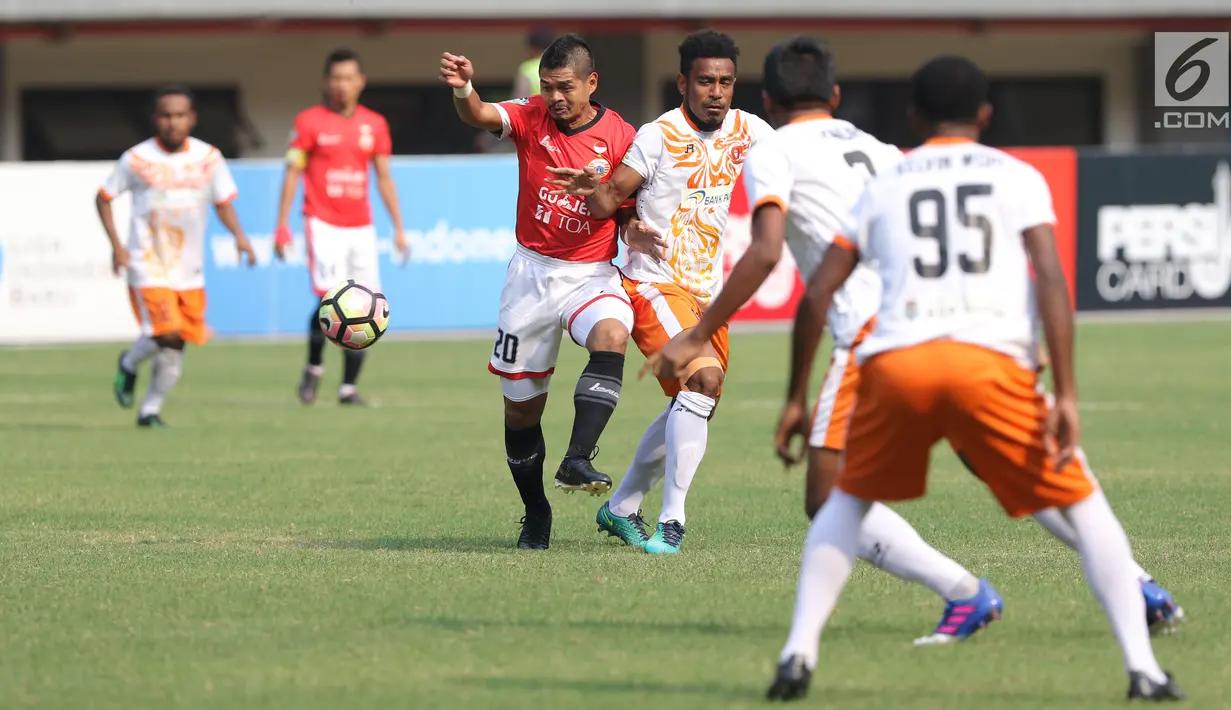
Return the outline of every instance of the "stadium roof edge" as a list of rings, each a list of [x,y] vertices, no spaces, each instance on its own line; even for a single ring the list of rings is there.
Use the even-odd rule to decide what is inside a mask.
[[[987,19],[946,18],[883,18],[875,19],[804,17],[765,18],[761,17],[733,18],[711,21],[683,18],[624,18],[557,20],[553,22],[572,31],[637,32],[652,29],[690,31],[704,25],[724,29],[753,29],[828,32],[839,30],[909,30],[927,32],[955,32],[973,34],[995,30],[1026,31],[1136,30],[1143,31],[1231,31],[1231,16],[1144,18],[1025,18]],[[80,21],[0,23],[0,41],[27,39],[60,41],[72,38],[177,35],[247,35],[305,33],[351,33],[372,35],[431,31],[464,31],[473,32],[517,30],[542,21],[531,18],[486,19],[482,20],[450,18],[420,19],[393,19],[383,18],[342,20],[258,18],[229,20],[194,18],[195,19],[96,22]]]
[[[921,15],[918,0],[763,0],[753,3],[742,0],[623,0],[619,3],[577,3],[566,0],[458,0],[442,3],[431,0],[0,0],[0,22],[73,22],[171,20],[384,20],[485,18],[489,19],[570,22],[583,19],[700,20],[719,17],[730,20],[784,18],[823,18],[908,19]],[[1231,5],[1225,0],[1000,0],[929,0],[926,14],[928,18],[1001,20],[1022,19],[1202,18],[1231,16]]]

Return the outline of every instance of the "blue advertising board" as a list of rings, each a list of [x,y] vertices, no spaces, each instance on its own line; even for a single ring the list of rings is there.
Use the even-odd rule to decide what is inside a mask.
[[[372,179],[373,220],[379,237],[382,288],[391,305],[390,331],[413,332],[463,330],[494,328],[507,265],[515,249],[514,221],[517,190],[517,161],[513,155],[391,159],[404,224],[412,251],[410,262],[402,266],[393,248],[393,230]],[[292,209],[291,227],[296,239],[285,263],[273,256],[273,239],[283,168],[277,161],[235,161],[230,165],[240,193],[234,208],[258,255],[258,265],[252,269],[239,265],[232,237],[214,216],[207,230],[205,269],[209,299],[208,322],[218,335],[271,335],[303,333],[317,301],[310,289],[301,211],[301,188]]]

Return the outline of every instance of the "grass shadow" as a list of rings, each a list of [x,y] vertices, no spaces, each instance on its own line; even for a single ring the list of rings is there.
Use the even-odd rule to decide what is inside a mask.
[[[668,683],[642,680],[631,681],[574,680],[551,678],[460,677],[455,679],[459,684],[502,692],[519,692],[572,691],[583,693],[642,693],[700,695],[735,700],[760,700],[764,697],[762,691],[748,687],[711,683],[702,684]]]
[[[1100,696],[1097,691],[1043,689],[968,691],[954,692],[950,690],[901,687],[878,684],[874,687],[825,687],[823,678],[813,683],[807,698],[815,704],[819,701],[831,707],[839,707],[846,703],[863,704],[874,701],[879,707],[898,708],[942,708],[950,706],[955,698],[978,699],[991,707],[1018,706],[1023,703],[1049,705],[1060,703],[1064,707],[1077,707],[1100,704],[1113,699]],[[578,680],[555,678],[522,678],[471,676],[452,679],[458,684],[501,692],[535,692],[568,691],[583,693],[640,693],[701,696],[738,702],[743,701],[764,702],[766,690],[772,678],[766,677],[763,685],[756,686],[727,683],[676,683],[640,680]]]
[[[418,538],[379,537],[360,540],[321,540],[302,543],[302,547],[312,549],[327,548],[331,549],[381,551],[413,551],[510,554],[518,551],[513,541],[507,538],[489,538],[485,539],[457,537]]]

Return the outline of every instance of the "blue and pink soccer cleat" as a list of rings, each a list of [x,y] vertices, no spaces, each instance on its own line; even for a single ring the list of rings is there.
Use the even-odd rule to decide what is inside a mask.
[[[915,640],[915,646],[948,644],[963,640],[971,636],[994,621],[1001,619],[1003,610],[1003,602],[999,594],[986,579],[979,579],[979,592],[966,599],[956,600],[948,602],[941,619],[934,632],[930,635]]]
[[[1185,617],[1183,609],[1176,603],[1171,593],[1152,579],[1141,581],[1141,586],[1146,604],[1147,621],[1151,635],[1168,635],[1177,632]]]

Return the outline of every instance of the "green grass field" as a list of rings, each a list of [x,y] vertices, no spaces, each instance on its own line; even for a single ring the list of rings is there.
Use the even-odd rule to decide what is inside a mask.
[[[785,473],[771,456],[770,437],[784,386],[787,340],[784,334],[736,334],[726,396],[712,427],[708,455],[693,485],[684,555],[651,559],[596,533],[593,518],[600,499],[552,492],[556,530],[549,553],[513,550],[521,511],[503,459],[499,389],[483,342],[384,341],[373,349],[362,386],[379,407],[341,411],[330,398],[308,410],[293,399],[303,346],[218,343],[189,353],[184,379],[164,412],[172,430],[137,431],[134,413],[115,407],[109,388],[118,347],[0,350],[0,708],[470,708],[759,707],[787,631],[804,533],[801,472]],[[1077,558],[1030,521],[1010,522],[947,450],[937,450],[929,499],[899,508],[928,540],[998,586],[1006,602],[1006,619],[963,645],[917,649],[909,642],[934,626],[942,606],[930,593],[860,565],[828,629],[808,706],[843,708],[1120,708],[1127,685],[1107,622],[1083,584]],[[1226,513],[1231,499],[1230,332],[1225,324],[1083,325],[1079,345],[1086,449],[1146,568],[1175,593],[1191,618],[1181,634],[1156,641],[1157,652],[1200,708],[1231,706],[1231,531]],[[619,478],[645,425],[664,405],[655,383],[627,382],[623,401],[601,444],[600,467]],[[566,345],[545,425],[552,462],[562,453],[572,415],[571,389],[584,357]],[[327,383],[340,377],[340,353],[329,352]],[[657,519],[657,496],[646,503],[646,517]]]

